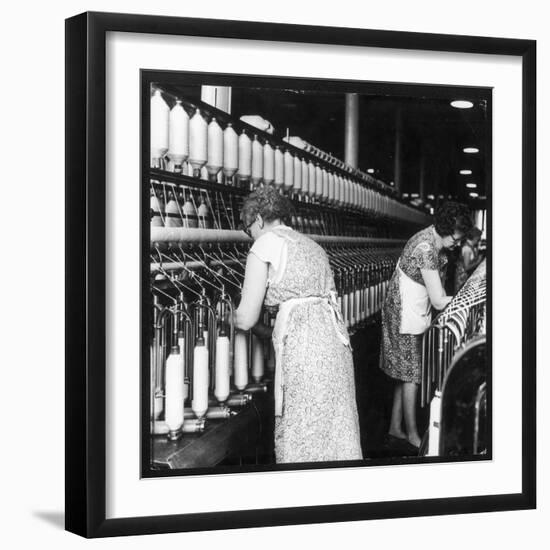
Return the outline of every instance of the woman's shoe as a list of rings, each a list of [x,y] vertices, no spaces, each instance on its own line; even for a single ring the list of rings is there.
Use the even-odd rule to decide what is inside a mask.
[[[384,438],[384,444],[388,446],[401,446],[405,443],[409,443],[408,442],[406,438],[401,438],[390,434],[386,434]]]

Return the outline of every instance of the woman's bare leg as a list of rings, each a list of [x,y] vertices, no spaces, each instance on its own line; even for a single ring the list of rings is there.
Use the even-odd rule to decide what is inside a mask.
[[[416,447],[419,447],[421,442],[417,429],[416,420],[416,400],[418,385],[412,382],[403,382],[403,406],[407,438],[410,443]]]
[[[403,410],[403,382],[397,381],[394,390],[392,412],[389,433],[391,435],[398,438],[407,439],[407,434],[402,430]]]

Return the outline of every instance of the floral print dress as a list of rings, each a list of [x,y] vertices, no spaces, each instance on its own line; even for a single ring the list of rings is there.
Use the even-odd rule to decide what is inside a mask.
[[[275,417],[275,454],[277,463],[354,460],[362,458],[356,400],[352,353],[349,345],[344,345],[337,331],[347,336],[347,332],[340,318],[335,318],[326,300],[335,289],[333,277],[326,253],[316,242],[286,226],[279,226],[271,231],[282,239],[285,256],[275,277],[269,279],[265,300],[266,306],[278,306],[291,299],[319,297],[320,298],[298,303],[289,313],[282,351],[282,387],[282,414]],[[260,243],[261,236],[250,250],[263,260]]]
[[[402,306],[399,270],[396,268],[390,281],[382,312],[382,343],[381,368],[389,377],[405,382],[420,383],[422,352],[422,334],[401,334]],[[403,273],[417,283],[425,287],[421,270],[438,270],[443,281],[448,258],[443,251],[438,251],[436,244],[436,236],[434,227],[430,226],[414,235],[407,243],[399,259],[399,267]]]

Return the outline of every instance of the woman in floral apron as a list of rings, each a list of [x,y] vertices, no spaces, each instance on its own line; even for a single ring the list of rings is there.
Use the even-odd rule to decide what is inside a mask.
[[[245,230],[255,241],[248,256],[241,302],[235,314],[236,328],[244,330],[252,329],[262,332],[261,326],[257,325],[263,302],[267,306],[279,306],[273,336],[276,359],[274,391],[275,403],[275,454],[277,463],[357,460],[363,458],[361,453],[352,356],[348,335],[337,304],[334,282],[328,259],[323,249],[311,239],[295,231],[284,223],[290,216],[292,208],[290,202],[271,187],[266,186],[252,193],[244,202],[241,217]]]
[[[445,249],[452,249],[459,245],[472,226],[471,215],[466,206],[448,201],[436,210],[434,224],[416,234],[407,242],[391,280],[382,312],[382,347],[381,368],[389,376],[395,380],[392,413],[388,436],[404,440],[416,448],[421,445],[416,423],[416,399],[418,386],[420,382],[422,335],[431,323],[431,308],[442,310],[452,298],[445,293],[442,281],[447,261]]]

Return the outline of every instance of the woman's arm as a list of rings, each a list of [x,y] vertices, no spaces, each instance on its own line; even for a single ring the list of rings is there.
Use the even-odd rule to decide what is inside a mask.
[[[433,307],[438,310],[441,310],[451,301],[452,297],[446,295],[442,285],[439,273],[437,270],[431,270],[421,269],[422,276],[429,296],[430,301]]]
[[[254,253],[248,255],[246,266],[245,277],[240,304],[235,312],[235,328],[242,330],[249,330],[256,324],[259,318],[265,294],[268,274],[268,264],[259,259]]]

